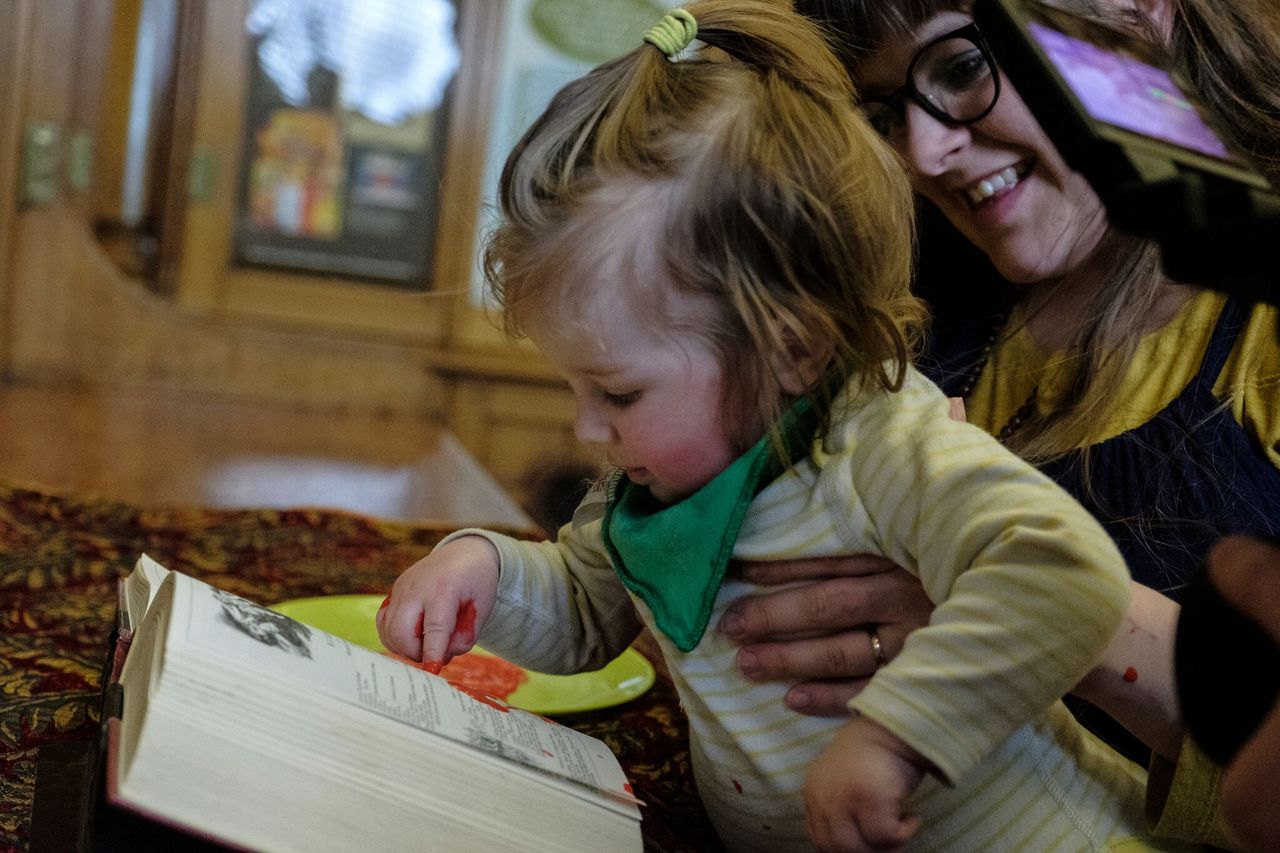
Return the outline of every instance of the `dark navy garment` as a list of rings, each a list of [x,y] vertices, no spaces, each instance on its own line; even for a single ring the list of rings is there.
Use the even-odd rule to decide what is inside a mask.
[[[1124,556],[1134,579],[1179,601],[1185,584],[1201,569],[1211,544],[1230,533],[1274,537],[1280,530],[1280,472],[1213,393],[1213,387],[1252,309],[1250,303],[1231,297],[1222,310],[1197,373],[1177,397],[1145,424],[1089,447],[1090,492],[1085,489],[1080,456],[1074,454],[1041,466],[1042,470],[1072,494],[1104,525]],[[988,330],[973,326],[966,334],[954,333],[955,351],[937,353],[923,365],[952,397],[979,355]],[[1096,709],[1079,702],[1067,702],[1083,723],[1118,749],[1143,764],[1149,752],[1137,740]]]
[[[1118,545],[1135,580],[1178,600],[1187,580],[1201,567],[1210,545],[1227,534],[1276,535],[1280,530],[1280,472],[1212,392],[1214,385],[1253,306],[1232,297],[1221,312],[1198,372],[1178,396],[1146,423],[1088,448],[1091,491],[1086,492],[1080,455],[1073,454],[1041,466],[1042,470],[1076,497],[1102,523]],[[967,334],[953,333],[954,352],[936,352],[921,365],[949,395],[957,395],[960,384],[979,354],[989,328],[970,326]]]
[[[1232,297],[1223,308],[1196,376],[1166,408],[1142,425],[1090,448],[1091,495],[1085,491],[1079,457],[1065,457],[1041,468],[1080,500],[1110,533],[1124,555],[1134,579],[1177,600],[1190,577],[1202,568],[1210,545],[1229,533],[1271,537],[1280,531],[1280,472],[1212,392],[1214,385],[1253,306]]]

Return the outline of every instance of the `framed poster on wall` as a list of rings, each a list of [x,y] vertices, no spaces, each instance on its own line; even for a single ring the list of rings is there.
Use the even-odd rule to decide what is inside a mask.
[[[240,264],[377,280],[411,289],[426,289],[429,285],[451,84],[459,63],[456,4],[450,0],[255,0],[246,23],[250,46],[241,178],[234,238],[234,259]]]

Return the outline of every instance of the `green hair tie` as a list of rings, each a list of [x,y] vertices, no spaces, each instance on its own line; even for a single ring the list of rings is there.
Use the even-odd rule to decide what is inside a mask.
[[[663,54],[673,59],[690,45],[697,33],[697,23],[693,15],[683,8],[679,8],[665,15],[658,24],[654,25],[645,35],[643,41],[653,45],[663,52]]]

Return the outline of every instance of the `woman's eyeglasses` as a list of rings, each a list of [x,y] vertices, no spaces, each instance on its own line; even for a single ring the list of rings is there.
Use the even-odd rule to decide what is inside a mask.
[[[866,98],[859,105],[874,128],[886,138],[904,126],[907,100],[915,102],[928,114],[941,122],[964,125],[978,121],[991,111],[999,97],[1000,83],[994,60],[976,24],[970,23],[923,45],[911,60],[903,86],[888,95]]]

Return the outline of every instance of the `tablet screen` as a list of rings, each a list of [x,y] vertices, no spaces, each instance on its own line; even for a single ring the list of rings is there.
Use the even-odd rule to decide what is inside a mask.
[[[1116,52],[1033,21],[1028,23],[1028,29],[1091,117],[1116,127],[1221,160],[1235,161],[1229,150],[1203,119],[1194,104],[1179,88],[1167,72],[1129,55]]]

